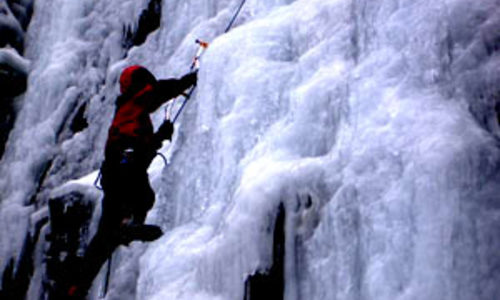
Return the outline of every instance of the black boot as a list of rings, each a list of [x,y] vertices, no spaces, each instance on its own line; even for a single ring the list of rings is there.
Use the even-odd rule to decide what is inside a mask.
[[[160,227],[155,225],[137,224],[129,224],[131,225],[126,225],[122,227],[121,232],[121,244],[128,245],[130,242],[135,241],[150,242],[155,240],[161,237],[163,233]]]

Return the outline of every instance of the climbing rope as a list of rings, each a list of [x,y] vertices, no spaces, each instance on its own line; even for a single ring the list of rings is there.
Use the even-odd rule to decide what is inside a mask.
[[[225,30],[224,33],[227,33],[232,27],[235,21],[244,5],[246,1],[247,0],[243,0],[240,4],[237,10],[232,19]]]

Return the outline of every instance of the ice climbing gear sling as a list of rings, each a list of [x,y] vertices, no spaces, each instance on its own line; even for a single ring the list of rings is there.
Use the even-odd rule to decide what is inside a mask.
[[[101,185],[100,187],[100,182],[102,175],[101,170],[99,170],[98,175],[95,180],[94,183],[94,185],[98,190],[103,191],[103,189]]]
[[[196,42],[199,46],[198,50],[194,58],[190,69],[191,71],[199,69],[199,60],[204,51],[208,48],[209,44],[206,42],[197,39]],[[185,97],[184,101],[174,117],[171,123],[175,123],[178,118],[192,95],[196,87],[196,85],[191,88],[187,94],[183,95]],[[246,1],[247,0],[242,0],[236,11],[225,30],[224,34],[228,32],[232,27],[234,23],[239,15]]]

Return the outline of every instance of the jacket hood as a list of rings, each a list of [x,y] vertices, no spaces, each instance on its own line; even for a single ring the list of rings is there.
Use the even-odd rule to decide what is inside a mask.
[[[123,94],[133,93],[138,91],[142,89],[147,85],[156,83],[156,79],[152,73],[148,71],[145,67],[138,65],[133,65],[123,70],[119,80],[120,84],[120,92]]]

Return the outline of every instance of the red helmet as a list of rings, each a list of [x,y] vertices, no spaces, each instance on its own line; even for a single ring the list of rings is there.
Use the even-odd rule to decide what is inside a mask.
[[[156,83],[156,79],[152,73],[148,71],[145,67],[138,65],[133,65],[123,70],[119,80],[120,84],[120,90],[122,94],[130,92],[136,92],[142,89],[148,84],[152,84]]]

